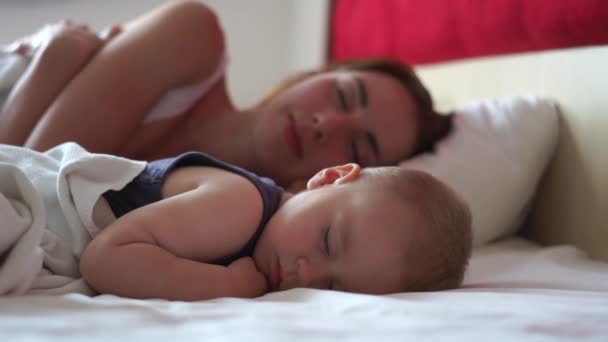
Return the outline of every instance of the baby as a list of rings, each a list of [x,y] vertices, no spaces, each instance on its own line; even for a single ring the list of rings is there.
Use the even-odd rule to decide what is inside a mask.
[[[426,173],[394,167],[363,169],[355,163],[323,169],[309,180],[306,191],[295,194],[284,192],[271,181],[199,153],[189,153],[178,157],[149,163],[144,171],[122,190],[106,192],[103,196],[111,211],[103,215],[103,204],[96,208],[98,218],[112,214],[117,217],[86,248],[80,259],[80,270],[87,283],[98,292],[137,298],[162,298],[176,300],[199,300],[220,297],[256,297],[268,292],[302,287],[374,294],[452,289],[461,283],[470,252],[471,239],[469,210],[462,200],[444,184]]]
[[[56,231],[49,228],[40,240],[44,247],[61,249],[61,253],[48,253],[44,255],[43,282],[34,283],[38,289],[53,285],[60,277],[76,278],[81,276],[97,292],[137,298],[160,298],[180,300],[197,300],[221,297],[257,297],[267,292],[303,287],[378,294],[408,291],[443,290],[457,287],[461,282],[470,252],[471,237],[469,209],[460,197],[432,176],[418,171],[389,167],[362,170],[356,163],[323,169],[307,183],[308,190],[297,194],[285,192],[271,181],[199,153],[189,153],[175,158],[148,163],[143,171],[119,190],[105,191],[95,204],[92,220],[101,230],[77,230],[73,221],[67,220],[68,227],[55,221]],[[62,81],[32,71],[16,89],[37,91],[16,91],[0,116],[0,134],[7,119],[37,122]],[[57,60],[51,52],[58,51],[67,44],[90,42],[76,60],[60,64],[70,68],[62,72],[68,79],[104,41],[81,27],[63,24],[49,45],[34,55],[33,65],[43,66]],[[20,285],[0,281],[0,293],[22,293],[28,284],[15,269],[19,264],[5,262],[0,267],[0,274],[10,274],[21,280]],[[26,250],[25,244],[15,245],[9,254],[9,242],[0,241],[0,259]],[[2,142],[18,145],[24,144],[24,131],[10,131],[0,135],[8,138]],[[65,192],[60,196],[46,191],[45,198],[77,199],[73,192]],[[14,147],[5,151],[18,161],[26,160]],[[58,159],[45,165],[50,166],[64,159],[59,150],[48,153]],[[8,162],[0,145],[0,164]],[[15,229],[12,239],[27,235]],[[60,209],[61,205],[50,205],[47,210]],[[35,179],[41,178],[34,171],[29,170]],[[115,28],[108,39],[120,31]],[[30,237],[40,232],[31,229]],[[34,166],[24,162],[26,169]],[[72,261],[62,264],[64,258]]]
[[[66,143],[44,153],[21,147],[0,145],[0,294],[95,292],[138,298],[161,298],[179,300],[198,300],[222,297],[255,297],[273,291],[304,287],[376,294],[457,288],[462,279],[471,246],[470,216],[467,205],[451,190],[427,173],[395,167],[363,169],[357,163],[325,168],[309,180],[306,191],[295,194],[285,192],[271,181],[198,152],[190,152],[177,157],[148,163],[107,155],[89,153],[74,143]]]

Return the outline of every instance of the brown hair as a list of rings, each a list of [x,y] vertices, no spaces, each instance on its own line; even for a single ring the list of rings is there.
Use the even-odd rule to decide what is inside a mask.
[[[340,61],[329,64],[318,69],[304,72],[296,74],[282,81],[268,94],[263,98],[259,105],[263,105],[276,96],[292,86],[312,76],[331,71],[346,70],[356,71],[375,72],[390,76],[399,81],[415,100],[418,108],[419,129],[417,133],[416,145],[414,150],[414,154],[431,150],[436,142],[447,134],[451,128],[451,116],[447,115],[442,115],[434,110],[432,97],[421,81],[410,66],[398,60],[390,58],[365,58]],[[412,156],[403,156],[404,159]]]
[[[406,205],[413,207],[422,219],[423,225],[417,228],[420,233],[414,236],[415,240],[407,243],[403,257],[409,264],[418,263],[403,273],[402,286],[402,291],[435,291],[453,289],[461,285],[471,252],[472,244],[472,234],[471,230],[472,220],[470,210],[465,201],[452,189],[434,177],[425,172],[398,167],[379,167],[364,170],[368,179],[375,182],[383,182],[385,187],[392,190]]]

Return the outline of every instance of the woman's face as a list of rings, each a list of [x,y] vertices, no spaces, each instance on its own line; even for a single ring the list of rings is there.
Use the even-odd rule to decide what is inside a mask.
[[[313,76],[300,82],[281,93],[261,107],[254,130],[254,149],[259,165],[258,172],[273,179],[283,186],[288,186],[296,181],[305,181],[315,173],[325,167],[354,162],[364,166],[393,165],[405,156],[413,154],[418,128],[415,101],[408,91],[394,78],[380,73],[370,72],[337,71]]]

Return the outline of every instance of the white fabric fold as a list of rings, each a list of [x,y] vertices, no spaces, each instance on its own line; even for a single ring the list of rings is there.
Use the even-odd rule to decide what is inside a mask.
[[[103,227],[97,227],[92,218],[95,204],[102,194],[109,190],[117,190],[123,187],[143,170],[147,163],[103,154],[91,154],[75,143],[67,143],[42,153],[19,147],[0,145],[0,257],[0,294],[51,293],[78,292],[88,294],[92,293],[82,281],[78,269],[79,256],[90,241]]]

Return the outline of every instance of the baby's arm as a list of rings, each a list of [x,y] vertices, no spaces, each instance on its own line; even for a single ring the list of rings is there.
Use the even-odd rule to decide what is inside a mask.
[[[197,172],[208,168],[185,168],[172,172],[163,190],[168,193],[163,200],[135,210],[120,218],[101,232],[84,251],[80,261],[81,272],[85,280],[98,292],[136,298],[163,298],[173,300],[200,300],[221,297],[257,297],[268,291],[265,276],[258,271],[250,258],[239,259],[228,267],[206,263],[221,254],[225,255],[244,244],[254,232],[260,219],[262,210],[261,197],[253,185],[240,176],[219,170],[209,173]],[[204,173],[206,182],[199,181],[196,176],[199,173]]]
[[[35,49],[32,60],[24,74],[19,80],[9,95],[5,104],[0,112],[0,143],[18,145],[23,145],[39,119],[62,90],[69,82],[84,66],[105,42],[105,41],[83,25],[75,25],[68,21],[47,25],[37,36],[45,36],[46,41],[39,47]],[[26,55],[27,42],[23,42],[15,53]],[[114,27],[109,35],[108,40],[119,32],[118,27]]]

